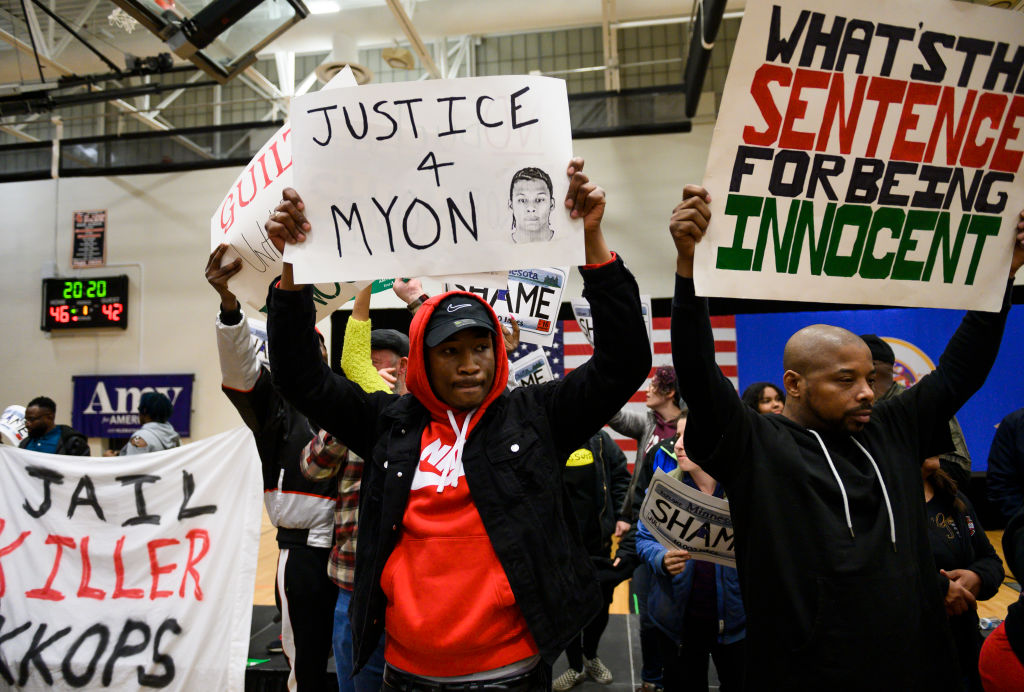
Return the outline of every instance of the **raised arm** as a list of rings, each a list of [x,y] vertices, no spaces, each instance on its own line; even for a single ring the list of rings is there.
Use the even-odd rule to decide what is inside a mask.
[[[369,458],[376,435],[375,431],[378,412],[395,396],[381,393],[368,394],[360,387],[346,378],[333,372],[327,365],[321,353],[320,341],[315,331],[315,309],[311,287],[294,284],[291,263],[285,263],[279,286],[271,287],[267,302],[269,351],[274,385],[281,395],[315,424],[327,431],[362,457]],[[265,226],[269,236],[279,251],[283,251],[285,243],[302,242],[311,228],[303,213],[304,206],[297,192],[290,188],[285,188],[284,198]]]
[[[689,413],[684,442],[688,455],[715,477],[726,481],[732,470],[719,467],[722,460],[710,465],[710,458],[735,416],[742,415],[744,406],[733,386],[716,364],[713,334],[706,299],[696,297],[692,276],[694,249],[705,233],[710,219],[710,197],[702,187],[689,185],[684,188],[682,202],[676,206],[670,221],[670,231],[677,251],[675,289],[672,308],[671,331],[673,362],[676,372],[680,396],[687,402]]]
[[[945,424],[984,383],[997,356],[1009,310],[1013,280],[1017,271],[1024,262],[1024,212],[1020,213],[1017,231],[1002,308],[999,312],[968,311],[948,343],[935,370],[902,395],[886,402],[896,415],[912,421],[918,428],[922,445],[927,446],[936,426]]]
[[[610,419],[640,387],[650,370],[651,355],[641,308],[636,280],[617,256],[608,249],[600,226],[606,202],[604,192],[583,173],[583,159],[572,159],[567,170],[570,183],[565,203],[573,218],[582,218],[584,222],[585,252],[588,265],[579,268],[584,280],[583,297],[589,301],[593,313],[595,336],[593,357],[562,379],[553,383],[554,395],[547,399],[547,410],[557,442],[559,457],[566,457]]]
[[[346,377],[368,392],[390,392],[391,388],[374,367],[371,356],[371,334],[372,324],[369,317],[369,306],[372,289],[372,284],[362,289],[356,296],[352,311],[346,323],[345,336],[341,359],[341,367]]]

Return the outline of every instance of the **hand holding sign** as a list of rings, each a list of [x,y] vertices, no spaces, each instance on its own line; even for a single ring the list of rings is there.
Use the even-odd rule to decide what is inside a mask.
[[[237,257],[226,265],[222,265],[223,256],[230,246],[222,243],[211,253],[206,268],[205,275],[208,282],[221,297],[221,308],[226,311],[233,311],[239,309],[239,303],[235,294],[231,292],[228,286],[230,279],[242,270],[242,259]]]
[[[1024,264],[1024,209],[1019,213],[1019,220],[1017,226],[1016,242],[1015,242],[1010,271],[1010,279],[1014,278],[1018,269]]]
[[[711,216],[709,206],[711,197],[703,187],[696,185],[686,185],[683,191],[683,201],[676,206],[670,219],[669,229],[677,250],[677,273],[684,278],[693,278],[693,258],[696,244],[700,242],[707,229]]]
[[[611,259],[611,255],[605,243],[601,227],[601,223],[605,207],[605,191],[588,180],[588,176],[583,173],[584,159],[577,156],[570,161],[567,173],[570,179],[569,187],[565,200],[565,207],[571,210],[570,215],[573,219],[582,218],[584,222],[586,260],[587,264],[603,264]]]
[[[690,553],[686,550],[670,550],[663,556],[662,566],[667,573],[673,576],[680,574],[685,568],[686,564],[690,558]]]

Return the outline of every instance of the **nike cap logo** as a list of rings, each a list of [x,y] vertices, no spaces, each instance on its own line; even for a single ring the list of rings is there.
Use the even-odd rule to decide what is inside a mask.
[[[459,305],[452,304],[447,305],[447,312],[452,313],[464,308],[471,307],[473,304],[457,304]]]

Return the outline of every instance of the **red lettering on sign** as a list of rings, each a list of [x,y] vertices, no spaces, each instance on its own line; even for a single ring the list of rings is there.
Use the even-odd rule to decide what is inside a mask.
[[[194,591],[194,595],[197,600],[203,600],[203,594],[200,585],[200,576],[195,567],[203,558],[207,553],[210,547],[210,540],[208,531],[204,529],[194,529],[187,532],[186,537],[189,541],[189,554],[185,567],[179,592],[179,596],[184,598],[188,577],[191,575],[195,584]],[[196,539],[202,539],[203,545],[198,555],[195,555],[195,549]]]
[[[98,600],[103,600],[107,594],[104,590],[92,587],[89,584],[91,576],[91,562],[88,552],[89,536],[82,538],[80,545],[80,549],[82,561],[82,572],[80,585],[76,595],[80,598],[92,598]]]
[[[115,573],[116,577],[115,582],[115,588],[111,598],[124,598],[141,599],[145,596],[143,590],[138,588],[128,589],[124,589],[124,565],[122,556],[122,552],[126,537],[122,536],[118,541],[115,548],[114,557]]]
[[[159,590],[159,578],[161,574],[166,574],[172,572],[177,567],[176,563],[162,565],[158,563],[156,552],[159,548],[175,545],[181,542],[176,539],[156,539],[148,542],[147,546],[150,564],[150,568],[152,577],[152,584],[150,594],[150,599],[165,598],[174,594],[173,590]]]
[[[43,588],[39,589],[33,589],[24,593],[26,597],[44,600],[59,601],[65,598],[64,593],[52,588],[52,585],[58,572],[64,547],[71,549],[76,548],[76,541],[72,538],[63,536],[49,535],[45,542],[48,545],[56,545],[56,550],[54,563],[48,578]]]
[[[20,536],[11,543],[0,549],[0,558],[4,557],[18,548],[30,534],[32,531],[24,531]],[[6,585],[2,565],[0,562],[0,597],[4,596]],[[6,522],[4,519],[0,519],[0,533],[3,532]]]

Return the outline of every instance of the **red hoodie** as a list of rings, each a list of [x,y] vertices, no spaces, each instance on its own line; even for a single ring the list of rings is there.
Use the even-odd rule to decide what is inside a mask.
[[[407,385],[410,392],[430,411],[431,419],[421,438],[421,455],[403,518],[402,533],[383,570],[380,584],[387,598],[385,659],[393,666],[416,675],[437,677],[465,675],[501,667],[539,653],[473,501],[461,461],[461,448],[488,406],[504,391],[508,376],[508,360],[496,315],[487,303],[471,293],[459,293],[485,304],[498,334],[494,338],[495,368],[493,384],[483,403],[472,412],[452,410],[435,396],[426,373],[424,330],[438,302],[450,293],[433,297],[418,310],[411,325]],[[453,425],[464,431],[460,436]]]

